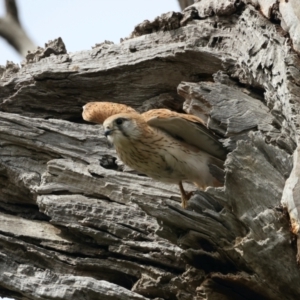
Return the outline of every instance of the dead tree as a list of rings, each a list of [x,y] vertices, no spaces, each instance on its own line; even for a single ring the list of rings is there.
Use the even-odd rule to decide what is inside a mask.
[[[182,10],[191,5],[194,4],[194,0],[178,0],[180,7]]]
[[[29,51],[35,50],[36,47],[22,26],[19,19],[18,10],[15,0],[5,0],[6,15],[0,18],[0,36],[4,38],[19,54],[25,57]]]
[[[71,54],[66,53],[62,40],[51,42],[28,57],[22,68],[10,63],[1,69],[0,100],[0,295],[19,299],[218,299],[298,299],[300,294],[300,273],[297,261],[299,218],[299,97],[300,93],[299,26],[298,0],[280,1],[201,0],[180,13],[166,13],[152,22],[145,22],[137,26],[131,36],[117,45],[107,42],[97,45],[94,49]],[[185,211],[181,208],[179,192],[176,188],[130,172],[117,162],[114,150],[107,147],[101,125],[85,124],[81,118],[81,106],[90,101],[109,101],[127,104],[141,111],[163,107],[195,114],[205,119],[209,128],[219,135],[229,152],[225,165],[225,186],[196,192]]]

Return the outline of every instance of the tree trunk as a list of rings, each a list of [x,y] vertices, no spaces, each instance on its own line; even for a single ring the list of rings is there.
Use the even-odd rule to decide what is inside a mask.
[[[167,13],[152,22],[145,22],[137,26],[130,37],[117,45],[106,42],[89,51],[67,54],[60,39],[30,55],[21,69],[11,63],[1,70],[0,115],[0,295],[21,299],[190,299],[226,300],[239,299],[298,299],[300,294],[300,273],[297,260],[300,196],[299,130],[300,52],[298,0],[277,1],[201,0],[180,13]],[[197,115],[205,119],[209,128],[221,137],[224,145],[229,151],[225,165],[225,186],[196,192],[185,211],[181,208],[179,191],[176,186],[164,184],[134,173],[116,161],[116,153],[108,146],[101,126],[84,123],[81,117],[81,106],[90,101],[108,101],[124,103],[141,111],[164,107]]]

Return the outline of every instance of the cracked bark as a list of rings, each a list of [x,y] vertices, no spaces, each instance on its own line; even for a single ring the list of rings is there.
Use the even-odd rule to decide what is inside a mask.
[[[284,32],[277,22],[289,24],[289,14],[282,13],[286,4],[293,8],[293,0],[276,6],[270,1],[256,3],[230,0],[215,1],[201,0],[180,13],[167,13],[152,22],[142,22],[130,36],[118,45],[107,42],[100,44],[92,50],[68,54],[61,39],[51,42],[28,56],[21,69],[11,63],[1,69],[0,98],[0,295],[21,299],[282,299],[296,299],[300,293],[297,254],[299,192],[299,158],[299,76],[300,62],[297,52],[295,35]],[[115,160],[115,152],[107,146],[101,126],[84,123],[81,118],[81,106],[90,101],[113,101],[127,104],[141,111],[157,107],[165,107],[202,116],[209,128],[218,134],[229,151],[225,166],[225,186],[196,192],[185,211],[181,208],[179,191],[173,187],[134,173]]]

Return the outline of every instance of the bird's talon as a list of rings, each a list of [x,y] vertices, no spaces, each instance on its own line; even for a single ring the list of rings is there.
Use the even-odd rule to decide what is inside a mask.
[[[187,208],[188,200],[195,194],[193,193],[195,192],[191,191],[187,193],[182,197],[182,204],[181,202],[182,208],[186,209]]]
[[[196,193],[193,191],[191,191],[186,194],[188,200]]]

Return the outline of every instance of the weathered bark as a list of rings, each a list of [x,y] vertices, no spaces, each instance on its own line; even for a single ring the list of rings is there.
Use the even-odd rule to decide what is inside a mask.
[[[286,5],[294,6],[293,0],[276,6],[272,1],[243,2],[236,0],[201,0],[181,13],[168,13],[152,22],[145,22],[136,27],[130,38],[117,45],[104,43],[91,50],[65,55],[61,40],[49,43],[46,49],[39,49],[21,69],[10,63],[2,71],[0,98],[0,247],[0,294],[20,299],[271,299],[297,299],[300,294],[300,273],[297,263],[297,251],[299,195],[299,84],[300,61],[297,52],[297,36],[288,35],[277,23],[289,24],[290,20],[283,12]],[[196,192],[185,211],[181,208],[179,192],[176,187],[158,182],[134,173],[115,161],[115,151],[108,147],[100,125],[85,124],[81,118],[81,106],[90,101],[113,101],[127,104],[141,111],[156,107],[165,107],[198,115],[205,119],[209,128],[218,134],[230,152],[225,163],[225,186]]]

